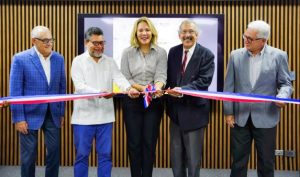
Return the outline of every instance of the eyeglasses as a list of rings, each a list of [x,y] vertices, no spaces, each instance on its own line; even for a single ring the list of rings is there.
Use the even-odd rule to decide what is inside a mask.
[[[264,38],[256,38],[254,39],[250,37],[245,35],[244,33],[243,35],[243,39],[249,41],[251,44],[254,40],[255,41],[262,39]]]
[[[52,43],[56,40],[54,38],[50,39],[45,38],[47,39],[34,38],[40,41],[44,44]]]
[[[95,46],[100,46],[98,45],[104,46],[106,42],[107,41],[89,41]]]
[[[193,30],[183,30],[185,31],[180,31],[181,34],[193,34],[197,33]]]

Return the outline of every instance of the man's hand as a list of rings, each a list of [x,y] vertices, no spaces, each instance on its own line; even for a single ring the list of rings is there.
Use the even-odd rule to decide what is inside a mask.
[[[132,87],[131,86],[128,90],[128,96],[131,98],[138,98],[140,94],[140,92],[136,89]]]
[[[15,123],[15,126],[16,130],[23,134],[28,134],[28,125],[26,121],[22,121]]]
[[[227,124],[232,128],[233,128],[235,123],[235,119],[233,115],[226,115],[225,118],[226,124]]]
[[[101,90],[100,93],[104,93],[105,95],[104,96],[100,96],[99,98],[103,98],[102,97],[106,99],[110,99],[111,98],[115,95],[117,94],[113,93],[112,93],[106,90]]]
[[[281,102],[275,102],[276,106],[280,107],[278,108],[283,108],[286,104],[287,103]]]
[[[152,98],[158,98],[164,95],[164,91],[162,91],[163,86],[164,88],[164,83],[163,83],[159,81],[157,82],[156,82],[154,86],[155,88],[155,92],[153,93],[154,97]]]
[[[9,106],[9,104],[6,100],[5,102],[4,100],[3,105],[0,105],[0,108],[5,108]]]
[[[106,98],[104,99],[109,99],[113,97],[113,96],[117,94],[114,93],[110,93],[102,97]]]
[[[183,95],[177,91],[175,90],[179,90],[182,88],[178,87],[176,87],[172,89],[168,89],[167,92],[170,96],[177,97],[182,97]]]
[[[155,98],[158,98],[164,95],[164,91],[161,90],[161,88],[156,88],[156,91],[152,94],[154,94]]]

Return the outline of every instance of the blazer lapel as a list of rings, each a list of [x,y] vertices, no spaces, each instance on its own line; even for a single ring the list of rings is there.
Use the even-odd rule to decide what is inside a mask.
[[[41,75],[43,79],[47,82],[47,79],[43,68],[39,58],[34,48],[32,48],[31,51],[31,60],[38,71]]]
[[[250,80],[250,70],[249,72],[250,68],[249,69],[250,65],[249,55],[246,49],[243,52],[241,57],[242,59],[240,63],[240,67],[242,72],[239,73],[241,73],[241,77],[242,77],[244,81],[247,81],[247,83],[252,89],[252,86]]]
[[[57,62],[53,56],[54,55],[51,55],[50,62],[50,80],[49,89],[53,83],[55,79],[55,77],[59,71],[57,70],[60,69],[56,66],[58,65]]]
[[[271,64],[267,63],[271,60],[268,60],[271,58],[268,48],[268,46],[266,46],[264,50],[263,57],[261,64],[261,67],[259,75],[255,84],[253,88],[255,89],[258,86],[256,85],[260,85],[259,82],[264,81],[265,81],[266,78],[264,76],[264,72],[265,68],[269,66]]]
[[[178,50],[176,55],[175,55],[176,57],[174,63],[175,68],[176,66],[177,81],[177,85],[181,85],[182,80],[181,69],[182,63],[183,49],[183,45],[182,47],[181,45],[180,50]]]

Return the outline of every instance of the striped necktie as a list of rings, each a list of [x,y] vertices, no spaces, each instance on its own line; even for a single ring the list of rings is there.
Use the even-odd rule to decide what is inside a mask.
[[[184,75],[186,64],[187,60],[187,56],[188,50],[186,50],[184,51],[185,55],[184,53],[184,58],[182,64],[181,70],[181,74]]]

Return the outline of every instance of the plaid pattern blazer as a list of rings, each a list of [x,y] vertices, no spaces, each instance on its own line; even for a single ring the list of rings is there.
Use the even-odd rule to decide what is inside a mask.
[[[43,68],[37,53],[33,47],[32,48],[14,55],[13,60],[11,65],[10,80],[10,96],[20,96],[39,95],[62,94],[66,94],[66,80],[65,71],[64,60],[63,56],[58,53],[53,51],[50,60],[50,67],[51,71],[50,84],[48,85],[47,79]],[[64,102],[58,102],[54,103],[38,104],[16,105],[11,105],[12,116],[13,124],[22,121],[27,121],[29,129],[35,130],[39,129],[42,125],[44,121],[45,115],[47,111],[48,105],[54,122],[57,127],[60,127],[60,120],[64,115],[65,110],[65,106]]]

